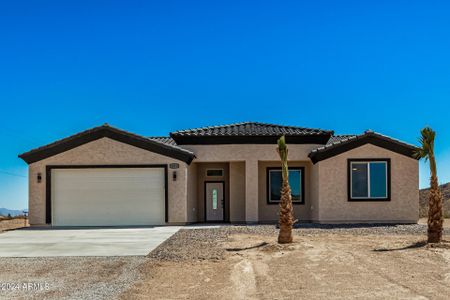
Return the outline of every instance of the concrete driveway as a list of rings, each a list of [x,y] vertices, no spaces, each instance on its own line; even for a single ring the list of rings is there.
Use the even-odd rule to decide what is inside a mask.
[[[163,227],[141,228],[100,228],[84,229],[25,229],[6,232],[0,234],[0,257],[48,257],[71,256],[142,256],[146,255],[171,236],[178,231],[181,227],[169,226]]]

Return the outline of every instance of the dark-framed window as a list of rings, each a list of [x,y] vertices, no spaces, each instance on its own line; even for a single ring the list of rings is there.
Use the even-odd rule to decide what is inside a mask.
[[[390,201],[391,172],[390,167],[390,159],[348,159],[348,201]]]
[[[304,167],[294,167],[289,169],[289,182],[291,190],[292,200],[293,204],[304,204],[305,200],[305,176]],[[267,187],[267,204],[279,204],[280,202],[281,191],[282,183],[282,175],[280,167],[272,167],[266,169]]]
[[[206,174],[206,176],[211,177],[222,177],[224,172],[224,170],[222,169],[207,169]]]

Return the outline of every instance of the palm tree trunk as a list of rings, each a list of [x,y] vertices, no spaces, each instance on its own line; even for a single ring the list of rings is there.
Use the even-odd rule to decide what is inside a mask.
[[[282,183],[280,204],[279,221],[279,229],[278,243],[292,243],[293,239],[292,234],[292,227],[294,223],[293,207],[292,202],[291,190],[289,184],[288,155],[288,150],[286,145],[284,135],[278,141],[278,146],[277,150],[279,154],[281,160],[282,170]]]
[[[428,222],[428,243],[439,243],[442,238],[443,225],[442,202],[442,196],[439,188],[434,155],[430,155],[430,168],[431,172],[430,187],[429,201]]]
[[[279,225],[280,231],[279,229],[278,243],[292,243],[293,239],[292,234],[292,227],[294,222],[292,201],[291,190],[288,181],[283,181],[281,192],[280,210],[279,221]]]

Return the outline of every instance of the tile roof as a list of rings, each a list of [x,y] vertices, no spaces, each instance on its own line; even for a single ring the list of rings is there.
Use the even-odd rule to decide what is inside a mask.
[[[167,145],[171,147],[173,147],[189,153],[194,154],[194,153],[177,145],[177,144],[174,139],[173,139],[170,137],[165,137],[159,136],[161,137],[146,137],[149,139],[153,141]]]
[[[291,126],[284,126],[272,124],[255,122],[244,122],[240,123],[236,123],[226,125],[212,126],[176,131],[171,133],[171,137],[191,136],[195,137],[218,136],[226,136],[230,137],[235,136],[279,136],[283,135],[290,136],[300,136],[323,135],[331,135],[334,131]]]
[[[234,124],[197,128],[172,132],[169,137],[146,137],[128,132],[105,124],[79,133],[24,153],[18,156],[29,164],[71,149],[100,138],[106,137],[164,155],[182,160],[189,164],[196,157],[193,152],[183,148],[179,145],[201,144],[274,144],[280,135],[286,135],[288,143],[297,144],[322,144],[310,152],[309,156],[313,163],[320,161],[368,143],[408,156],[413,157],[418,147],[369,130],[359,135],[333,135],[333,131],[300,127],[278,125],[254,122],[245,122]]]
[[[417,147],[385,135],[370,130],[366,130],[363,134],[357,135],[340,135],[332,136],[328,142],[324,145],[312,150],[309,155],[309,156],[314,163],[321,160],[328,158],[347,151],[368,143],[408,156],[413,157]]]
[[[330,138],[326,145],[328,146],[334,144],[342,142],[352,138],[356,137],[356,135],[335,135]]]
[[[19,155],[19,157],[29,164],[71,149],[103,137],[107,137],[113,139],[138,147],[164,155],[182,160],[189,164],[195,156],[191,151],[179,147],[166,142],[156,140],[132,133],[113,127],[105,123],[103,125],[89,129],[38,148],[29,151]]]
[[[170,137],[158,136],[151,136],[146,138],[148,138],[148,139],[163,143],[169,145],[173,146],[177,146],[176,142]]]

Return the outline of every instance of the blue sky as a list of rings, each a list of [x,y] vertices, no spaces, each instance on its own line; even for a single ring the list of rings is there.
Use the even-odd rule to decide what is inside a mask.
[[[436,150],[441,183],[450,181],[450,134],[449,130],[450,86],[450,29],[449,6],[446,2],[429,4],[424,1],[281,1],[153,1],[17,1],[0,2],[0,207],[19,208],[27,207],[27,165],[16,157],[19,153],[105,122],[130,131],[145,135],[164,135],[173,130],[242,121],[256,121],[332,129],[339,133],[360,133],[368,128],[416,144],[420,128],[430,124],[437,132]],[[420,187],[428,186],[428,168],[421,163]]]

